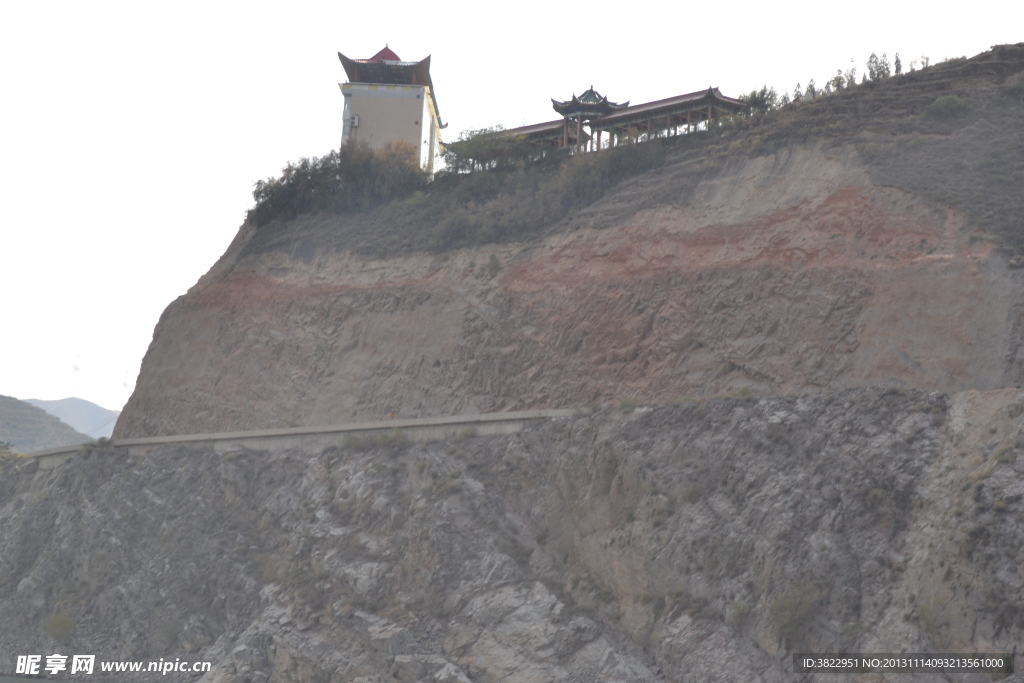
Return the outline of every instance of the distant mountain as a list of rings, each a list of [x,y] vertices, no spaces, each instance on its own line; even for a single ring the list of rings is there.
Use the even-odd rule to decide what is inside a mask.
[[[88,436],[79,432],[44,410],[28,403],[12,397],[0,396],[0,441],[9,441],[17,452],[28,452],[87,442],[93,440]]]
[[[23,399],[24,401],[42,409],[48,413],[58,418],[76,430],[92,438],[111,437],[119,412],[107,409],[84,399],[72,397],[58,400]]]

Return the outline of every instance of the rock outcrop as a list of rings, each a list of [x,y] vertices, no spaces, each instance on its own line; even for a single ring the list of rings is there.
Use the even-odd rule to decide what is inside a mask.
[[[244,225],[220,262],[163,315],[113,442],[78,453],[51,470],[34,460],[0,458],[0,670],[12,670],[11,653],[92,652],[106,660],[211,662],[204,683],[269,682],[630,683],[728,681],[829,681],[836,676],[794,673],[794,652],[1013,652],[1024,634],[1024,483],[1024,360],[1021,356],[1024,241],[1018,229],[1024,143],[1024,43],[800,105],[734,125],[732,131],[650,143],[633,157],[587,156],[432,186],[449,204],[422,196],[365,212]],[[117,439],[526,409],[579,408],[575,416],[541,422],[512,435],[411,443],[395,433],[320,451],[159,446],[134,457]],[[603,194],[548,193],[533,217],[552,224],[514,230],[514,204],[531,196],[507,192],[478,213],[472,189],[517,177],[520,189],[585,182],[597,159],[642,159],[649,151],[656,169],[600,184]],[[422,239],[402,241],[410,222],[446,206],[463,218],[432,227],[470,229],[470,219],[499,218],[445,252]],[[370,238],[389,258],[360,255]],[[872,681],[909,681],[908,674],[872,674]],[[147,680],[196,680],[175,671]],[[927,673],[914,681],[948,681],[946,674]]]
[[[1024,179],[1024,43],[809,100],[713,133],[703,132],[519,170],[438,182],[425,196],[357,213],[290,216],[242,226],[233,244],[206,276],[164,313],[114,437],[179,434],[540,408],[576,408],[634,400],[651,405],[748,391],[775,395],[880,385],[950,393],[1018,386],[1024,383],[1022,310]],[[599,192],[575,192],[590,179]]]
[[[461,681],[825,681],[830,677],[793,674],[792,652],[1011,652],[1024,634],[1020,548],[1024,548],[1024,394],[1017,390],[945,395],[890,389],[825,391],[796,398],[716,399],[654,409],[630,408],[552,421],[503,438],[465,435],[449,442],[366,444],[320,452],[209,452],[170,447],[143,457],[128,457],[115,448],[97,449],[53,470],[35,471],[17,458],[0,465],[0,667],[10,671],[13,653],[92,652],[104,659],[209,661],[214,667],[202,681]],[[175,673],[138,680],[197,680]],[[56,616],[74,628],[53,636]],[[946,681],[942,675],[916,674],[914,681]]]
[[[340,423],[356,419],[429,416],[537,408],[571,408],[631,399],[650,404],[727,394],[743,389],[775,394],[887,384],[947,392],[1019,385],[1022,277],[957,215],[898,188],[874,185],[853,146],[788,147],[771,156],[737,159],[714,177],[704,178],[686,206],[630,199],[642,184],[645,195],[672,196],[674,162],[627,185],[594,207],[592,217],[626,204],[628,218],[599,229],[587,227],[585,215],[574,229],[531,244],[494,245],[442,256],[410,255],[381,261],[306,245],[305,249],[244,256],[252,231],[244,227],[232,248],[200,283],[166,310],[114,436],[123,437]]]

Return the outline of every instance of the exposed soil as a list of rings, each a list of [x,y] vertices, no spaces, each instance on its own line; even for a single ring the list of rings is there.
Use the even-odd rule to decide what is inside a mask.
[[[874,185],[853,147],[793,146],[767,156],[738,160],[700,184],[687,204],[645,206],[615,226],[559,232],[532,244],[495,245],[441,256],[415,255],[382,260],[315,248],[237,259],[245,235],[190,293],[170,306],[157,330],[134,394],[117,426],[119,437],[338,423],[356,419],[421,416],[548,407],[567,408],[632,399],[646,404],[751,391],[757,394],[785,394],[862,385],[895,385],[948,392],[1014,386],[1021,378],[1016,346],[1022,278],[959,215],[899,189]]]

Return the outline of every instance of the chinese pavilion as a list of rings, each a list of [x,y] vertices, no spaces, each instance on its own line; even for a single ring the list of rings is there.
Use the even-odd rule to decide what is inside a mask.
[[[520,136],[535,145],[571,147],[579,151],[602,148],[602,137],[607,133],[609,148],[628,140],[632,142],[696,130],[703,124],[705,128],[722,115],[739,113],[747,107],[742,100],[725,96],[716,88],[686,94],[631,106],[627,103],[614,103],[595,91],[592,86],[578,97],[574,94],[571,100],[565,101],[552,100],[553,109],[563,116],[563,120],[511,129],[507,133]],[[589,129],[589,134],[584,128],[584,123]]]
[[[574,93],[570,101],[559,101],[552,99],[552,103],[554,110],[563,116],[563,134],[560,146],[564,147],[570,145],[570,122],[575,121],[575,139],[580,142],[584,137],[583,124],[590,121],[604,117],[612,113],[628,107],[628,101],[624,103],[617,103],[609,101],[607,97],[599,94],[591,87],[578,97]],[[577,148],[581,149],[577,142]]]
[[[348,76],[348,83],[339,84],[344,99],[342,145],[355,140],[365,141],[372,149],[380,149],[390,142],[401,142],[409,144],[417,151],[420,164],[431,175],[440,162],[441,146],[441,125],[436,98],[429,71],[431,56],[417,62],[404,62],[386,45],[382,50],[368,59],[351,59],[339,52],[338,56]]]
[[[724,96],[718,89],[709,87],[707,91],[700,91],[619,109],[588,123],[592,134],[597,140],[597,149],[601,147],[601,135],[608,132],[609,146],[613,146],[625,137],[636,141],[642,135],[649,139],[663,135],[676,135],[682,129],[689,132],[703,122],[706,128],[714,120],[725,114],[734,114],[744,110],[747,105],[741,100]]]

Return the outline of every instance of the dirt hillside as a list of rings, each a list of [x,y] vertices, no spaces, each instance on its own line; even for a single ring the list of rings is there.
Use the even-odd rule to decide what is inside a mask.
[[[546,407],[580,407],[629,399],[655,404],[750,390],[758,394],[787,394],[864,385],[892,385],[948,392],[1019,384],[1021,275],[959,213],[897,188],[876,185],[854,146],[818,144],[787,146],[771,155],[735,158],[713,177],[702,178],[688,203],[643,205],[612,226],[567,230],[528,244],[495,244],[438,256],[427,254],[378,259],[314,247],[296,255],[280,251],[240,259],[247,230],[208,276],[167,309],[157,329],[134,393],[118,423],[117,437],[340,423],[354,419],[425,416]],[[664,167],[637,178],[601,202],[624,203],[647,182],[671,187],[674,159]]]

